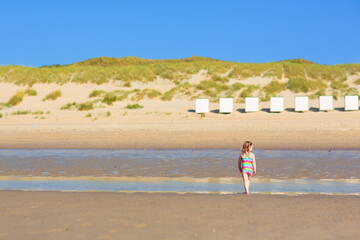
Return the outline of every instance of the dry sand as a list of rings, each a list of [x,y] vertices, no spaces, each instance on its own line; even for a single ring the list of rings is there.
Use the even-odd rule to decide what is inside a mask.
[[[344,99],[340,98],[334,102],[335,110],[328,112],[318,112],[318,100],[309,100],[310,111],[303,113],[294,112],[294,94],[288,91],[280,93],[284,96],[286,112],[278,113],[269,113],[269,102],[260,103],[261,111],[254,113],[244,113],[245,103],[235,103],[233,114],[218,114],[219,103],[210,103],[211,112],[202,117],[194,112],[195,106],[195,101],[190,101],[180,97],[170,101],[153,100],[145,99],[138,102],[145,108],[134,110],[125,109],[126,104],[133,103],[130,99],[114,103],[112,107],[105,104],[91,111],[63,110],[59,109],[64,105],[75,101],[79,103],[89,101],[89,94],[94,90],[100,90],[111,91],[125,88],[116,84],[102,84],[104,85],[67,83],[63,85],[51,84],[36,84],[32,87],[38,92],[38,96],[25,96],[23,101],[17,106],[0,110],[3,117],[0,120],[0,148],[89,148],[112,149],[137,148],[238,148],[244,140],[252,140],[257,148],[286,149],[360,149],[360,111],[350,112],[343,111]],[[164,92],[175,86],[172,81],[161,79],[147,84],[139,82],[134,82],[132,87],[126,90],[137,88],[141,89],[148,88],[155,89]],[[6,83],[0,83],[0,102],[7,102],[16,91],[27,87]],[[41,101],[47,94],[57,89],[61,90],[62,96],[54,101]],[[251,78],[240,81],[249,84],[256,84],[263,85],[272,80],[269,78]],[[192,77],[188,82],[197,83],[207,77],[201,72]],[[12,115],[17,111],[30,111],[34,112],[43,110],[43,114]]]
[[[236,112],[229,115],[210,113],[203,118],[185,110],[182,114],[163,115],[159,114],[143,114],[139,112],[134,112],[126,116],[113,116],[97,120],[96,122],[79,118],[59,120],[53,119],[45,119],[41,120],[33,119],[29,116],[20,116],[16,119],[4,119],[0,121],[0,148],[88,148],[99,149],[154,148],[227,148],[238,149],[244,140],[250,140],[254,142],[256,148],[269,149],[360,149],[360,112],[316,112],[298,113],[286,112],[278,114],[273,114],[262,112],[247,114]]]
[[[360,239],[360,198],[355,196],[338,196],[310,195],[293,197],[289,196],[263,195],[227,195],[173,194],[153,193],[155,194],[139,193],[130,194],[122,193],[98,193],[94,192],[82,193],[6,191],[0,191],[0,239],[144,239],[294,239]]]

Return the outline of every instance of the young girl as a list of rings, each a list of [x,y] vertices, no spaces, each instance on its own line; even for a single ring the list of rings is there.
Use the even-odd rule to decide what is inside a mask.
[[[238,164],[239,168],[239,170],[242,174],[246,194],[249,194],[250,180],[250,179],[256,172],[256,166],[255,155],[251,152],[253,148],[253,144],[249,141],[245,141],[243,144],[242,152],[239,158]]]

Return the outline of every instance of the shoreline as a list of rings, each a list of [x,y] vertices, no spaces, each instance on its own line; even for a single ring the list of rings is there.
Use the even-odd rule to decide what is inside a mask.
[[[360,149],[360,130],[344,131],[323,131],[319,132],[305,131],[294,132],[278,131],[274,137],[274,132],[270,132],[216,131],[176,131],[172,132],[168,131],[124,131],[120,132],[88,131],[83,132],[73,131],[22,131],[0,131],[0,149],[240,149],[243,141],[250,139],[254,144],[255,148],[259,149],[310,150],[347,150],[351,149],[356,150]]]

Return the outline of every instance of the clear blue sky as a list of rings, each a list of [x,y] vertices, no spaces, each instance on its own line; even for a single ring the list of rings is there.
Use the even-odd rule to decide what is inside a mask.
[[[255,1],[170,0],[158,1],[154,0],[142,1],[79,0],[65,1],[24,1],[10,0],[0,2],[0,65],[18,65],[35,66],[57,64],[66,64],[100,56],[117,57],[133,56],[150,59],[169,59],[190,57],[195,55],[237,62],[268,62],[300,57],[322,64],[360,63],[360,0],[293,1],[287,0],[280,1],[274,0]]]

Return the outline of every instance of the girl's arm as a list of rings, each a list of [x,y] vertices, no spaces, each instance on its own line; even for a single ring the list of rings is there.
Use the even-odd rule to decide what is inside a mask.
[[[254,175],[256,172],[256,161],[254,153],[253,155],[253,167]]]
[[[242,159],[241,154],[240,154],[238,162],[238,167],[240,172],[242,173],[242,164],[241,163]]]

